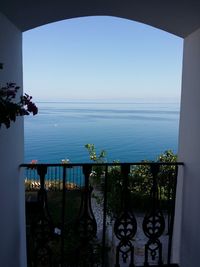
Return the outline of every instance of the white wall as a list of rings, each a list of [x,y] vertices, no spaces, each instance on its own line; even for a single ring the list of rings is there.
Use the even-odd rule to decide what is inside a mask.
[[[195,267],[200,266],[200,213],[200,29],[188,36],[184,41],[183,71],[182,86],[181,111],[180,120],[179,152],[179,161],[183,161],[185,163],[183,180],[183,194],[182,217],[181,237],[180,248],[180,259],[181,267]]]
[[[3,126],[0,130],[0,266],[4,267],[21,267],[25,266],[25,257],[24,208],[23,182],[19,175],[19,164],[23,162],[23,119],[19,118],[8,130]],[[20,31],[0,13],[0,63],[4,63],[4,68],[0,72],[0,86],[5,85],[6,82],[16,82],[22,89],[22,35]]]

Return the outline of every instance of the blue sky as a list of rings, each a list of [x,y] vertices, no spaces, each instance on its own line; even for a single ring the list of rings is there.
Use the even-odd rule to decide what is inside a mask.
[[[180,101],[183,43],[182,39],[173,35],[146,25],[132,21],[118,18],[102,16],[104,17],[90,17],[71,19],[50,24],[34,29],[23,34],[23,43],[24,91],[32,95],[35,100],[46,101],[97,100],[109,100],[133,101],[137,100],[148,101]]]

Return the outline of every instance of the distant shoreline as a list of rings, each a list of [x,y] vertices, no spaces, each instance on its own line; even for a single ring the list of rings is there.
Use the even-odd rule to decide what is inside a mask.
[[[84,104],[167,104],[180,105],[180,102],[176,101],[172,102],[174,101],[161,102],[157,101],[154,102],[154,101],[120,101],[98,100],[75,100],[57,101],[46,101],[38,100],[37,103],[54,103],[58,104],[63,103]]]

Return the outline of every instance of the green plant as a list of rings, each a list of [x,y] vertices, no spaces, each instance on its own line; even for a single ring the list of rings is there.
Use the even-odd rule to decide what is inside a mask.
[[[158,176],[158,183],[160,190],[160,198],[163,199],[171,199],[172,197],[174,184],[175,180],[176,172],[176,166],[168,165],[161,165]],[[173,163],[177,162],[177,156],[178,155],[174,154],[172,150],[167,150],[158,157],[157,160],[159,162],[164,162]]]
[[[152,176],[151,172],[150,165],[146,164],[140,165],[132,166],[128,179],[128,191],[130,202],[131,200],[130,206],[135,210],[144,210],[150,205],[149,198],[151,194],[152,182]],[[108,168],[107,179],[107,211],[111,216],[115,215],[121,211],[122,205],[121,197],[122,193],[123,185],[123,177],[121,171],[121,167],[117,165],[115,166],[111,166]],[[169,165],[161,165],[160,168],[157,179],[159,190],[159,195],[161,202],[164,202],[172,197],[172,192],[174,184],[176,172],[175,170],[175,166]],[[84,145],[88,150],[91,160],[95,162],[104,163],[106,154],[105,150],[102,150],[99,155],[97,155],[95,146],[90,144]],[[155,162],[163,162],[175,163],[177,160],[177,156],[170,150],[168,150],[158,156]],[[95,170],[95,183],[101,183],[101,188],[103,191],[105,187],[104,180],[99,178],[103,177],[104,167],[100,166]],[[143,160],[142,163],[152,163],[152,161]]]
[[[101,150],[99,154],[97,154],[95,145],[93,144],[86,144],[85,147],[87,150],[89,154],[90,160],[94,162],[95,163],[105,163],[106,161],[106,152],[105,150]],[[93,167],[93,171],[91,175],[92,180],[93,184],[97,185],[101,185],[102,178],[101,180],[101,178],[103,174],[104,170],[105,169],[101,166],[96,165],[96,166]]]
[[[34,103],[32,101],[32,97],[27,94],[21,95],[18,102],[16,99],[17,93],[20,87],[18,85],[17,87],[15,83],[7,83],[7,85],[3,87],[0,87],[0,128],[3,123],[8,129],[10,126],[11,121],[15,121],[17,116],[22,116],[31,114],[35,115],[38,113],[38,109]]]
[[[98,163],[103,163],[105,162],[106,152],[105,150],[101,150],[99,154],[97,154],[95,145],[93,144],[86,144],[85,147],[88,151],[90,159],[95,162]]]
[[[152,186],[152,181],[153,183],[150,167],[149,165],[137,165],[139,166],[134,166],[131,172],[132,179],[130,179],[130,186],[132,191],[137,194],[143,197],[144,199],[148,197],[150,194]],[[176,173],[176,167],[173,165],[160,165],[157,180],[159,191],[159,196],[160,200],[166,200],[172,197],[172,190],[173,190]],[[167,150],[158,156],[155,162],[162,163],[173,163],[177,162],[177,155],[174,154],[172,150]],[[151,161],[142,161],[146,163],[151,163]]]

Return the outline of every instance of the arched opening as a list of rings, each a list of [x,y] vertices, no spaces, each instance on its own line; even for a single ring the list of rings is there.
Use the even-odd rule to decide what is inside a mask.
[[[166,146],[168,141],[174,137],[166,130],[176,131],[175,144],[177,150],[178,128],[178,114],[180,95],[180,81],[182,46],[181,40],[173,36],[142,24],[116,18],[102,17],[89,17],[65,21],[43,27],[43,29],[36,29],[32,37],[30,32],[24,33],[24,40],[28,42],[25,46],[24,64],[25,86],[30,87],[39,95],[40,100],[51,102],[41,103],[41,119],[31,124],[32,118],[28,118],[28,126],[29,142],[26,147],[33,149],[32,158],[41,161],[54,163],[59,161],[67,155],[72,162],[84,162],[86,153],[82,156],[81,151],[86,143],[95,143],[113,155],[108,160],[119,160],[125,162],[130,162],[148,159],[153,160],[153,155],[149,156],[150,150],[160,145],[158,140],[165,133],[169,134],[160,142]],[[135,247],[137,252],[135,264],[140,264],[144,260],[145,254],[144,243],[148,241],[144,238],[142,246]],[[111,224],[108,229],[113,238],[106,236],[110,250],[116,250],[117,242]],[[146,146],[143,152],[147,155],[136,158],[145,138],[141,135],[145,133],[148,128],[146,144],[151,146],[148,152]],[[142,228],[143,217],[137,215],[138,227]],[[170,258],[166,251],[163,257],[165,264]],[[128,148],[130,153],[120,158],[124,148],[126,153]],[[164,241],[165,248],[169,245],[171,250],[171,241]],[[56,231],[60,231],[59,221],[56,221]],[[106,261],[111,261],[113,255],[109,254]],[[94,215],[98,218],[104,216],[98,214],[94,210]],[[54,178],[51,178],[51,186],[47,185],[50,191]],[[72,180],[74,185],[78,187],[77,180]],[[139,233],[138,239],[142,241],[142,233]],[[99,208],[95,202],[92,209]],[[115,194],[108,202],[117,198]],[[36,156],[42,153],[41,159]],[[166,214],[166,222],[170,217]],[[160,152],[166,150],[161,147]],[[124,258],[129,257],[122,253]],[[112,238],[115,242],[110,244]],[[66,176],[71,176],[69,171]],[[54,201],[59,198],[54,196]],[[28,79],[25,75],[28,71]],[[61,103],[55,103],[57,99]],[[55,208],[60,212],[59,207]],[[35,86],[39,90],[34,90]],[[166,197],[166,192],[162,197]],[[119,264],[123,264],[121,259]],[[106,137],[105,132],[109,133]],[[156,258],[152,257],[153,262]],[[33,181],[35,187],[36,181]]]
[[[178,228],[182,224],[181,234],[183,239],[176,242],[181,248],[177,250],[180,255],[180,259],[181,267],[195,266],[198,265],[199,237],[198,233],[199,214],[198,210],[199,196],[198,190],[199,186],[199,120],[198,116],[199,112],[199,48],[200,38],[199,29],[200,25],[199,14],[199,6],[194,0],[180,5],[179,1],[167,2],[150,1],[144,4],[145,1],[124,3],[93,1],[93,4],[89,1],[82,2],[76,1],[71,2],[61,1],[59,3],[54,1],[42,2],[30,1],[29,7],[23,1],[19,2],[2,1],[0,9],[1,10],[0,19],[1,20],[0,27],[2,37],[0,44],[3,53],[1,59],[5,67],[1,74],[1,81],[6,82],[10,79],[22,84],[21,32],[51,22],[63,19],[92,14],[115,15],[147,23],[175,34],[184,38],[183,80],[182,91],[180,136],[179,143],[179,156],[186,166],[186,171],[184,175],[183,194],[183,199],[180,197],[180,203],[183,203],[183,213],[180,212],[179,216],[180,222]],[[18,178],[18,167],[23,158],[23,125],[19,119],[9,132],[1,129],[0,135],[1,149],[1,180],[2,194],[1,209],[10,212],[5,212],[1,220],[1,228],[2,246],[8,248],[9,253],[0,256],[1,266],[26,266],[26,258],[24,252],[25,243],[23,235],[24,227],[24,223],[23,198],[20,185]],[[182,186],[178,188],[182,193]],[[4,230],[9,228],[9,232]]]
[[[41,127],[46,130],[41,138],[29,139],[33,152],[28,155],[27,160],[36,159],[43,162],[48,162],[44,155],[40,159],[37,148],[41,147],[45,154],[48,150],[50,162],[57,161],[67,157],[74,162],[87,161],[84,151],[84,143],[95,143],[97,147],[108,150],[108,160],[135,161],[147,159],[152,160],[167,149],[172,149],[176,154],[178,141],[178,118],[181,80],[182,44],[181,39],[160,30],[138,23],[123,19],[111,17],[84,17],[55,23],[24,33],[24,87],[30,89],[32,94],[36,96],[39,101],[66,102],[66,117],[60,114],[59,122],[55,115],[56,107],[52,107],[54,115],[46,121],[47,125],[45,127],[45,114],[41,123]],[[62,140],[63,151],[52,152],[58,147],[54,143],[52,149],[47,146],[47,138],[46,134],[51,132],[55,132],[50,136],[50,140]],[[38,137],[38,127],[34,124],[29,132],[33,137],[33,130]],[[77,119],[77,124],[82,124],[82,128],[78,132],[76,128],[70,129]],[[129,146],[129,153],[122,155],[122,151],[125,146]],[[72,105],[72,101],[77,102],[83,101],[83,104]],[[90,102],[90,107],[83,106],[84,102]],[[150,132],[146,132],[143,127],[147,127]],[[64,104],[60,104],[60,108],[65,108]],[[63,132],[63,136],[59,136],[59,132]],[[162,127],[157,121],[163,122]],[[119,138],[120,135],[124,136],[123,140]],[[129,143],[122,143],[129,139]],[[108,126],[103,128],[102,123]],[[29,123],[33,120],[28,118]],[[77,132],[77,136],[72,134]]]

